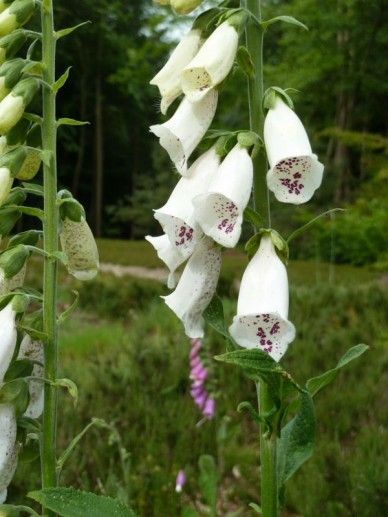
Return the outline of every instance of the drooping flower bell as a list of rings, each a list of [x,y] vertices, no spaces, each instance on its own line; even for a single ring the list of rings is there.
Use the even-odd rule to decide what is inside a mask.
[[[159,138],[160,145],[165,148],[178,171],[184,176],[188,173],[188,161],[192,153],[202,139],[209,127],[212,121],[216,111],[218,96],[217,91],[211,90],[198,102],[193,104],[186,98],[183,99],[173,116],[166,123],[151,126],[149,130]]]
[[[151,85],[156,85],[159,89],[161,96],[161,110],[162,114],[166,113],[168,108],[171,104],[182,92],[180,77],[183,68],[188,64],[198,51],[203,41],[201,34],[201,30],[193,28],[182,39],[172,53],[166,64],[150,82]]]
[[[231,335],[239,345],[245,348],[258,348],[267,353],[275,360],[279,361],[286,351],[288,346],[295,338],[295,327],[288,319],[289,295],[287,272],[285,267],[276,252],[270,235],[264,234],[260,243],[260,247],[245,270],[241,283],[238,300],[237,313],[229,330]]]
[[[22,117],[27,106],[29,104],[40,87],[40,83],[38,79],[33,77],[29,77],[20,81],[13,89],[0,103],[0,134],[5,134],[15,126]]]
[[[166,234],[159,236],[155,237],[147,235],[145,238],[154,248],[157,253],[158,257],[164,262],[169,270],[169,274],[167,282],[167,286],[171,289],[176,286],[175,272],[178,267],[186,260],[184,256],[180,253],[179,249],[171,242],[168,236]]]
[[[207,192],[198,196],[193,199],[194,209],[194,217],[198,222],[205,234],[221,245],[227,247],[235,247],[240,237],[244,211],[250,199],[253,179],[253,167],[252,160],[247,149],[237,143],[221,164],[209,187]]]
[[[215,400],[210,395],[206,388],[206,380],[208,376],[208,370],[203,364],[200,352],[202,347],[202,343],[200,339],[191,339],[190,362],[190,379],[192,380],[190,393],[194,402],[200,410],[205,419],[210,420],[215,416]]]
[[[10,33],[16,29],[24,25],[31,17],[34,11],[35,7],[35,0],[16,0],[11,3],[11,5],[1,12],[0,17],[0,36],[4,36]]]
[[[0,296],[4,295],[10,292],[14,289],[21,286],[23,284],[25,273],[25,265],[26,261],[29,256],[29,252],[25,245],[19,245],[6,250],[0,254]]]
[[[183,91],[190,101],[197,102],[212,89],[221,83],[228,75],[232,69],[238,48],[239,36],[239,27],[245,18],[245,13],[239,13],[229,18],[215,29],[208,39],[204,43],[199,51],[183,70],[181,77],[181,83]]]
[[[1,155],[0,156],[0,207],[5,202],[10,193],[14,179],[20,171],[23,164],[27,156],[26,147],[20,146]]]
[[[44,353],[43,344],[38,341],[33,341],[29,335],[26,335],[21,342],[19,352],[18,359],[27,359],[34,362],[34,364],[31,376],[39,378],[43,377],[44,369]],[[44,383],[40,381],[30,380],[29,383],[29,391],[30,397],[29,404],[24,414],[24,416],[34,419],[39,418],[43,412],[44,402]]]
[[[26,42],[27,38],[23,30],[17,30],[7,35],[0,38],[0,64],[3,64],[7,59],[11,59],[15,55],[25,42]]]
[[[16,443],[17,425],[16,421],[15,410],[12,404],[0,404],[0,504],[4,503],[7,497],[7,489],[16,469],[18,448]]]
[[[220,157],[216,151],[215,147],[212,148],[199,157],[190,168],[187,176],[180,179],[167,202],[164,206],[155,211],[155,219],[159,221],[165,233],[169,236],[170,240],[179,250],[182,256],[186,259],[192,254],[194,247],[202,233],[193,215],[194,209],[192,202],[193,198],[205,191],[217,172],[220,162]]]
[[[278,201],[295,204],[304,203],[311,199],[316,189],[321,185],[324,167],[318,160],[317,156],[313,154],[307,133],[301,121],[295,113],[278,95],[273,95],[273,101],[265,119],[264,132],[265,145],[270,168],[267,174],[267,181],[268,187],[275,195]]]
[[[197,245],[193,254],[186,265],[175,291],[166,297],[162,297],[168,306],[184,324],[186,335],[191,338],[199,338],[204,336],[204,322],[202,314],[210,302],[215,292],[218,281],[221,265],[221,249],[213,243],[211,239],[204,237]]]
[[[11,301],[0,311],[0,384],[3,384],[4,376],[11,362],[15,349],[17,338],[17,333],[15,320],[16,316],[16,312]]]

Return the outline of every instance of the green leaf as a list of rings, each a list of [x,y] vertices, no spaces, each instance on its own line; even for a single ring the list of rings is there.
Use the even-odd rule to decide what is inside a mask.
[[[199,459],[200,476],[199,477],[199,485],[203,496],[206,502],[212,509],[215,508],[217,499],[217,493],[218,473],[216,464],[213,456],[209,455],[202,455]]]
[[[245,46],[240,46],[238,50],[236,58],[238,64],[247,77],[253,79],[255,76],[255,71],[251,56],[248,50]]]
[[[68,80],[71,68],[72,67],[68,67],[66,71],[55,81],[52,87],[54,93],[56,93],[64,86],[67,81]]]
[[[263,224],[264,221],[261,215],[250,207],[248,206],[247,206],[244,211],[243,218],[244,216],[244,221],[251,223],[255,228],[260,228]]]
[[[62,125],[73,126],[81,126],[88,125],[91,123],[87,121],[81,121],[74,119],[64,117],[66,118],[62,118],[58,119],[57,124],[58,127]]]
[[[23,182],[22,185],[23,185],[23,189],[26,193],[35,195],[42,196],[44,195],[44,191],[43,186],[39,184]]]
[[[309,30],[307,26],[295,18],[291,16],[286,15],[282,15],[273,18],[269,20],[262,22],[261,25],[263,29],[267,29],[268,27],[269,26],[277,22],[282,22],[297,26],[302,28],[305,30]]]
[[[278,444],[277,465],[278,481],[280,489],[290,477],[300,468],[303,463],[309,459],[313,451],[315,436],[315,429],[316,425],[313,401],[309,393],[304,392],[300,394],[299,409],[295,417],[282,428]]]
[[[130,509],[117,500],[104,496],[99,496],[93,493],[76,490],[72,488],[61,488],[50,488],[28,493],[28,497],[34,500],[40,504],[45,508],[50,510],[63,517],[136,517],[135,513]]]
[[[14,405],[17,415],[23,414],[27,408],[29,403],[29,394],[28,383],[23,379],[15,379],[8,382],[4,383],[0,390],[0,403],[10,403]]]
[[[306,386],[312,397],[313,397],[326,386],[335,380],[340,370],[354,360],[361,356],[365,352],[370,348],[364,344],[359,344],[349,349],[338,362],[335,368],[331,369],[320,375],[312,378],[307,381]]]
[[[307,229],[313,225],[320,219],[327,215],[333,214],[337,212],[344,212],[347,210],[339,208],[335,208],[324,212],[319,215],[311,220],[307,223],[290,234],[290,235],[287,239],[287,243],[288,243],[295,238],[304,233]]]
[[[70,34],[80,28],[90,23],[93,23],[89,20],[68,28],[65,28],[55,32],[55,36],[57,40],[58,40]]]
[[[250,503],[249,505],[256,513],[261,514],[262,514],[262,510],[260,506],[258,504],[254,503]]]
[[[5,381],[11,381],[18,378],[21,378],[30,376],[32,372],[34,366],[32,362],[26,359],[19,359],[13,362],[12,362],[5,375],[4,378]]]
[[[40,517],[40,514],[36,513],[32,508],[25,506],[17,505],[4,504],[0,505],[0,515],[4,515],[6,517],[17,517],[22,513],[20,512],[26,513],[35,517]]]
[[[62,325],[72,314],[76,309],[78,305],[79,299],[79,295],[78,291],[74,290],[72,290],[73,296],[74,294],[74,299],[71,305],[63,312],[59,315],[58,320],[58,325]]]
[[[290,385],[299,391],[304,391],[294,380],[286,370],[266,353],[258,349],[240,349],[215,357],[216,360],[239,366],[245,370],[253,379],[261,379],[271,387],[274,394],[279,392],[282,381]]]
[[[213,298],[203,314],[205,321],[215,330],[225,338],[227,339],[228,345],[227,350],[235,350],[238,346],[228,331],[225,321],[223,306],[222,301],[218,295],[216,294]]]

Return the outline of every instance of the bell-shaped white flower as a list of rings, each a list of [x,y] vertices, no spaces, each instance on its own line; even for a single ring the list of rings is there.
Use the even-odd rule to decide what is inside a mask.
[[[199,338],[204,336],[204,323],[202,314],[210,302],[215,292],[218,281],[221,265],[221,250],[213,243],[211,239],[205,237],[198,244],[193,254],[186,265],[175,291],[169,295],[163,298],[168,306],[178,317],[183,322],[186,334],[189,338]]]
[[[286,351],[289,344],[295,337],[295,327],[288,319],[289,296],[287,271],[284,265],[277,255],[270,236],[264,235],[261,240],[260,247],[245,270],[241,283],[238,300],[237,314],[234,318],[229,330],[231,335],[239,345],[245,348],[258,348],[268,353],[274,360],[279,361]]]
[[[229,153],[221,164],[214,178],[210,184],[207,192],[194,198],[193,203],[195,208],[194,217],[198,222],[205,234],[209,236],[218,243],[226,247],[235,247],[240,237],[244,211],[249,201],[251,193],[253,180],[253,162],[247,150],[238,143]]]
[[[264,132],[264,138],[270,169],[267,174],[267,181],[268,187],[275,195],[278,201],[295,204],[305,203],[312,197],[316,189],[321,185],[324,167],[318,160],[317,156],[313,154],[307,133],[296,113],[277,95],[275,100],[265,119]]]
[[[35,362],[31,376],[34,377],[43,377],[44,371],[44,351],[43,344],[38,341],[33,341],[29,335],[26,335],[21,342],[18,359],[27,359]],[[30,400],[26,411],[25,411],[24,416],[34,419],[36,419],[40,417],[43,411],[44,403],[44,385],[42,381],[29,380],[29,388]]]
[[[7,198],[11,190],[13,183],[14,179],[11,175],[11,174],[10,170],[6,167],[0,167],[0,206],[2,206]]]
[[[172,102],[182,94],[181,81],[181,73],[183,69],[197,53],[203,41],[201,35],[200,29],[191,29],[182,39],[172,53],[169,59],[162,69],[158,73],[150,82],[151,85],[156,85],[159,89],[161,96],[161,111],[164,115]]]
[[[12,301],[0,311],[0,384],[3,383],[4,376],[11,362],[15,349],[17,338],[17,332],[15,322],[16,313],[12,306]]]
[[[14,474],[16,468],[17,458],[16,436],[17,432],[17,425],[14,407],[12,404],[1,404],[0,407],[0,504],[5,502],[7,495],[7,488]]]
[[[178,171],[184,176],[188,173],[188,160],[190,156],[202,139],[209,127],[212,121],[216,111],[218,94],[214,89],[205,95],[201,101],[194,104],[190,102],[187,98],[183,99],[173,116],[166,123],[151,126],[150,131],[159,137],[160,145],[165,148]]]
[[[169,270],[169,274],[167,284],[167,286],[171,289],[176,286],[175,272],[178,267],[186,260],[184,256],[183,257],[179,250],[174,244],[172,244],[168,236],[166,234],[157,237],[147,236],[144,238],[153,246],[156,251],[159,258],[165,263]]]
[[[239,36],[237,29],[228,22],[230,21],[225,21],[218,27],[214,31],[206,41],[193,59],[184,69],[181,76],[181,81],[182,89],[190,101],[197,102],[210,90],[222,82],[230,72],[234,62],[238,47]]]
[[[176,186],[166,204],[159,209],[155,210],[155,219],[159,221],[165,233],[170,239],[171,243],[175,245],[179,250],[180,254],[186,259],[191,255],[196,244],[202,233],[194,217],[194,208],[192,202],[194,197],[206,191],[211,181],[215,175],[220,164],[220,158],[213,146],[212,148],[198,158],[190,168],[186,177],[182,177]]]

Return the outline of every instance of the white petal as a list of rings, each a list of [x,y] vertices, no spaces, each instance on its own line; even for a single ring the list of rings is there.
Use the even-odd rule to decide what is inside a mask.
[[[228,75],[233,65],[238,47],[239,36],[235,28],[226,21],[219,26],[210,36],[190,63],[183,70],[181,83],[183,91],[192,102],[198,102],[209,90],[222,82]]]
[[[170,272],[168,279],[167,286],[172,289],[176,286],[175,273],[176,270],[186,259],[180,252],[175,245],[173,245],[167,235],[163,235],[158,237],[146,236],[145,238],[155,249],[159,258],[165,263],[168,268]]]
[[[203,41],[201,37],[201,30],[194,29],[189,31],[182,39],[172,53],[168,61],[155,77],[149,83],[155,85],[159,88],[160,93],[162,97],[161,106],[162,113],[165,114],[169,106],[182,92],[180,81],[180,75],[183,69],[197,53]]]
[[[209,184],[217,172],[220,161],[220,159],[214,148],[211,149],[199,157],[190,168],[187,177],[182,177],[176,186],[166,204],[159,209],[155,210],[155,217],[160,223],[165,233],[169,236],[171,243],[176,245],[182,255],[187,258],[191,255],[196,243],[203,234],[193,216],[194,210],[192,202],[193,197],[207,190]]]
[[[15,412],[14,408],[12,404],[1,404],[0,407],[0,478],[8,462],[10,456],[14,448],[16,439],[17,427]],[[1,482],[0,480],[0,488],[5,488]]]
[[[13,184],[14,179],[13,178],[10,173],[9,169],[6,167],[0,167],[0,206],[2,206],[9,194]]]
[[[244,210],[248,204],[252,189],[253,175],[253,166],[252,161],[246,149],[237,144],[227,156],[218,169],[217,173],[209,186],[208,192],[193,199],[195,209],[194,216],[205,233],[221,245],[227,247],[235,247],[240,237]]]
[[[1,500],[5,501],[7,497],[7,490],[8,486],[11,482],[15,473],[17,466],[18,455],[20,447],[16,442],[8,455],[7,461],[4,465],[3,469],[0,470],[0,502]]]
[[[318,161],[317,156],[313,154],[307,133],[302,123],[294,111],[285,104],[278,96],[274,106],[269,110],[265,120],[264,131],[264,138],[270,169],[267,175],[268,188],[273,191],[278,201],[299,204],[308,201],[313,195],[315,191],[321,184],[324,166]]]
[[[160,145],[165,148],[178,171],[184,176],[187,175],[188,160],[190,156],[202,139],[209,127],[214,117],[217,105],[218,95],[216,91],[212,90],[198,103],[193,104],[185,97],[180,104],[174,115],[165,123],[151,126],[150,131],[160,138]]]
[[[259,249],[245,270],[241,283],[238,301],[237,313],[229,330],[232,336],[240,346],[247,348],[260,348],[269,353],[275,360],[279,360],[287,349],[288,345],[295,337],[295,328],[288,320],[288,313],[289,297],[287,271],[284,265],[277,255],[270,237],[263,236]]]
[[[29,385],[30,400],[29,405],[24,415],[29,418],[36,419],[40,417],[43,411],[44,405],[44,386],[43,382],[30,380]],[[21,359],[28,359],[32,361],[36,361],[43,364],[44,362],[44,351],[43,344],[40,342],[31,340],[30,336],[26,335],[23,339],[21,343],[18,358]],[[31,376],[36,377],[43,377],[44,373],[44,368],[38,364],[34,364]]]
[[[210,302],[215,292],[219,276],[221,264],[221,251],[210,239],[204,238],[198,244],[192,256],[186,266],[174,292],[167,297],[163,297],[166,303],[183,322],[185,329],[186,335],[191,338],[202,338],[204,333],[203,328],[204,324],[202,314]]]
[[[3,382],[4,376],[11,362],[15,349],[17,337],[17,333],[15,323],[15,312],[12,308],[12,304],[10,303],[0,311],[0,384]]]

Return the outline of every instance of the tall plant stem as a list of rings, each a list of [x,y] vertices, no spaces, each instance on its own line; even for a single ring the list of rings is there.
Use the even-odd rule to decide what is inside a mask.
[[[57,170],[56,147],[57,132],[56,123],[56,101],[55,94],[48,86],[43,86],[43,113],[42,136],[43,149],[47,152],[49,160],[44,165],[44,249],[47,253],[44,263],[44,281],[43,292],[44,296],[43,309],[43,318],[44,330],[47,336],[45,347],[45,378],[51,381],[55,381],[57,376],[58,350],[57,316],[56,312],[57,292],[57,263],[53,256],[58,250],[58,211],[56,202],[57,194]],[[45,388],[42,443],[41,452],[42,474],[42,488],[54,487],[57,483],[56,476],[56,433],[57,411],[57,394],[56,387],[46,382]],[[41,8],[42,36],[42,59],[44,67],[43,79],[47,85],[52,85],[55,81],[55,58],[56,40],[54,31],[53,8],[53,0],[43,0]]]
[[[246,27],[246,44],[254,65],[254,77],[248,80],[249,116],[251,130],[263,137],[264,121],[264,115],[262,103],[264,90],[263,71],[263,29],[251,20]],[[276,470],[276,436],[268,436],[264,425],[261,425],[260,432],[261,491],[261,507],[263,517],[278,517],[278,504]],[[263,147],[256,157],[254,163],[254,189],[253,202],[254,208],[266,219],[268,227],[270,226],[270,210],[267,185],[266,184],[267,158]],[[262,382],[256,384],[257,389],[259,410],[262,415],[268,413],[272,408],[271,397],[266,384]],[[261,7],[261,0],[243,0],[245,8],[260,22],[262,18]]]

